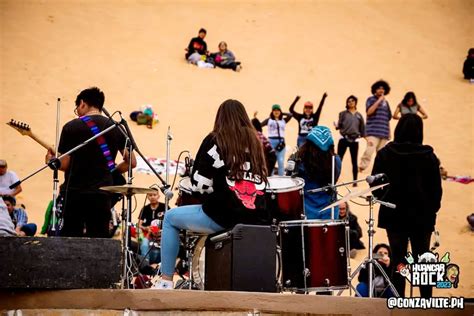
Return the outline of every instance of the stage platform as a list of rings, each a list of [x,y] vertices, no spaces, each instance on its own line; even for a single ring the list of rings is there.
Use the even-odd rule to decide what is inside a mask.
[[[391,310],[386,307],[386,301],[382,299],[376,299],[311,295],[300,295],[287,293],[281,294],[241,292],[176,290],[172,291],[146,290],[94,290],[83,289],[79,290],[0,291],[0,314],[5,315],[92,315],[228,315],[375,315],[379,316],[388,315],[474,315],[474,304],[465,303],[465,310]]]

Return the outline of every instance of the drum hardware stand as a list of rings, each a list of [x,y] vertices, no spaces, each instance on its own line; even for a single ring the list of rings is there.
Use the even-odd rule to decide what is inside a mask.
[[[185,242],[186,242],[186,261],[185,265],[187,265],[188,269],[189,276],[187,280],[185,280],[175,287],[175,289],[185,289],[194,290],[192,289],[202,290],[202,287],[194,281],[193,268],[193,259],[195,248],[200,236],[190,236],[188,232],[186,232]]]
[[[107,117],[114,123],[113,128],[117,126],[122,133],[126,136],[129,142],[129,155],[131,156],[134,150],[143,160],[162,183],[160,189],[168,200],[173,197],[173,192],[169,189],[170,187],[161,177],[158,172],[154,169],[150,163],[141,152],[137,146],[127,122],[121,115],[120,111],[119,113],[121,118],[120,122],[114,121],[108,111],[103,106],[102,110]],[[132,194],[127,194],[127,205],[128,209],[126,215],[125,221],[126,223],[124,240],[125,240],[124,246],[123,263],[122,288],[130,287],[132,274],[130,277],[131,269],[130,264],[133,260],[132,253],[129,248],[129,244],[131,240],[130,232],[131,224],[131,198]],[[128,185],[132,185],[132,169],[131,164],[129,164],[128,177]]]
[[[58,170],[54,168],[53,173],[53,204],[52,211],[51,230],[54,236],[59,236],[59,224],[58,227],[58,231],[56,231],[56,224],[58,220],[58,209],[57,205],[58,191],[58,185],[59,181],[58,176]],[[57,100],[57,106],[56,129],[56,136],[54,148],[54,158],[56,158],[59,144],[60,130],[59,132],[60,112],[60,106],[61,100],[59,97]]]
[[[170,131],[170,126],[168,126],[167,136],[166,145],[166,163],[165,182],[166,184],[169,188],[169,177],[170,159],[170,152],[171,142],[173,138]],[[168,211],[169,207],[169,200],[170,200],[172,196],[170,197],[167,195],[165,195],[165,213]],[[162,228],[160,225],[160,229]]]
[[[356,269],[349,277],[349,284],[352,289],[360,296],[356,288],[353,287],[352,282],[353,278],[358,274],[360,270],[368,264],[368,277],[369,297],[372,298],[374,289],[373,288],[373,274],[374,276],[373,264],[381,272],[383,277],[388,284],[388,287],[390,287],[395,297],[399,297],[399,295],[393,284],[377,260],[378,259],[373,253],[373,236],[375,232],[374,227],[373,206],[376,202],[390,208],[397,208],[394,204],[378,200],[372,195],[364,198],[369,202],[369,220],[365,222],[369,225],[368,233],[369,239],[368,256]]]

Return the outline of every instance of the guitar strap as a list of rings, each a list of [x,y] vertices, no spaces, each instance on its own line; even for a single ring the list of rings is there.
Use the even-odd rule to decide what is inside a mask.
[[[96,141],[100,148],[102,152],[104,157],[106,160],[107,166],[110,172],[113,172],[116,167],[116,165],[110,151],[105,139],[106,138],[102,135],[98,137],[97,136]],[[95,123],[89,116],[86,115],[79,118],[89,127],[94,136],[101,132],[101,131],[97,126]]]

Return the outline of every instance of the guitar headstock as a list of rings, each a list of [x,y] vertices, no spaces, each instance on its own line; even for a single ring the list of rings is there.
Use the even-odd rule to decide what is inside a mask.
[[[32,135],[31,129],[29,125],[25,123],[11,119],[11,121],[6,123],[8,125],[18,131],[20,134],[30,136]]]

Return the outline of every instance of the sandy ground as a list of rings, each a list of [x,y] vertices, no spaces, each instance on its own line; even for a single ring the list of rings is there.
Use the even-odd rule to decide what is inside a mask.
[[[329,92],[320,123],[330,126],[344,106],[345,98],[351,94],[358,95],[361,109],[370,92],[370,85],[379,78],[387,79],[393,88],[388,98],[393,110],[406,92],[413,89],[430,116],[425,125],[425,143],[433,145],[445,168],[453,175],[474,175],[473,150],[473,107],[474,87],[462,79],[461,68],[467,51],[473,44],[471,13],[474,9],[473,1],[291,1],[190,1],[186,2],[73,0],[29,1],[0,0],[1,66],[0,121],[7,122],[12,118],[29,123],[35,134],[53,145],[55,137],[57,97],[61,98],[61,126],[73,117],[75,95],[84,88],[96,85],[106,93],[106,107],[111,112],[120,109],[125,115],[145,104],[152,104],[161,122],[151,130],[131,123],[132,130],[143,154],[164,158],[166,151],[166,130],[170,125],[174,137],[171,150],[173,159],[185,148],[195,153],[201,140],[212,127],[216,108],[227,98],[239,99],[250,113],[258,109],[261,118],[268,114],[273,103],[280,103],[286,109],[297,94],[303,97],[297,109],[301,110],[305,99],[318,103],[323,92]],[[474,296],[473,233],[467,227],[466,216],[473,211],[473,185],[443,182],[444,195],[437,226],[441,234],[440,256],[450,250],[452,261],[461,267],[459,288],[450,290],[435,290],[435,296]],[[219,41],[226,40],[245,68],[239,73],[222,70],[197,69],[183,61],[184,48],[200,27],[208,29],[207,44],[214,51]],[[10,168],[23,178],[43,165],[45,150],[35,143],[4,124],[1,128],[0,157],[8,160]],[[26,204],[30,220],[41,225],[45,208],[52,195],[52,172],[47,170],[24,182],[19,201]],[[136,173],[134,184],[148,186],[157,182],[152,176]],[[296,144],[297,124],[292,120],[287,129],[287,144]],[[350,160],[345,158],[341,181],[350,181]],[[368,215],[368,209],[352,205],[362,224]],[[375,242],[386,241],[386,233],[378,228]],[[361,261],[366,253],[359,253],[353,265]],[[143,196],[138,196],[138,210],[143,203]]]

